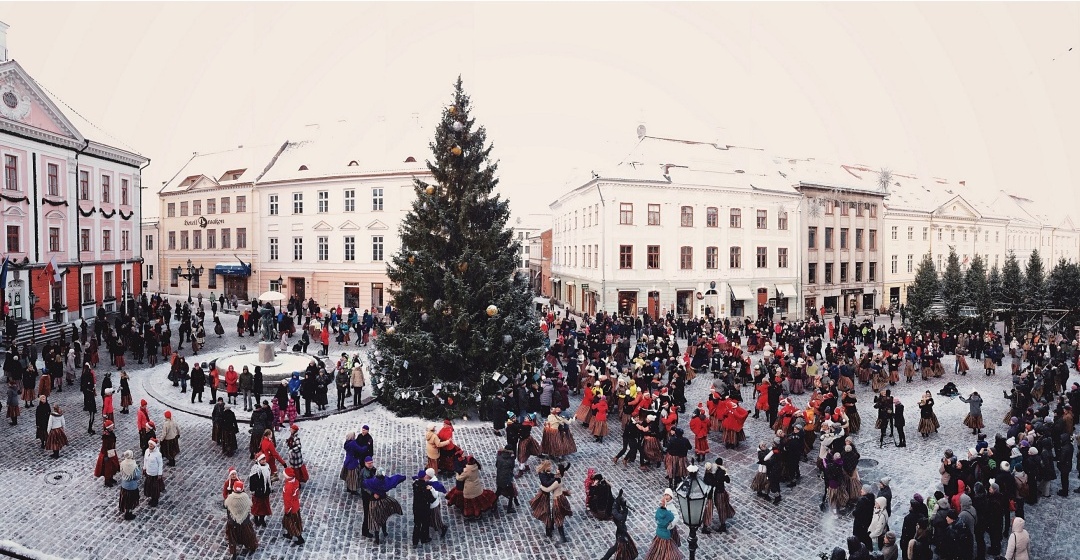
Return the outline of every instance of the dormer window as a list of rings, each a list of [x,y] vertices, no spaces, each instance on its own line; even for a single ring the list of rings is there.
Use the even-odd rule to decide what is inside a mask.
[[[412,156],[410,156],[406,158],[405,163],[415,163],[416,161],[416,159]]]
[[[240,178],[247,169],[237,169],[235,170],[231,170],[224,173],[219,181],[235,181],[240,179]]]
[[[353,167],[358,166],[358,162],[355,160],[353,160],[348,163],[349,168],[350,167]]]
[[[309,168],[305,165],[301,165],[298,170],[301,171],[307,171],[308,169]]]

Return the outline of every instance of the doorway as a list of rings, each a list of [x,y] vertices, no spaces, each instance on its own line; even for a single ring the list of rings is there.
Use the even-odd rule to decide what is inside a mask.
[[[660,293],[657,291],[652,291],[648,293],[648,305],[647,312],[652,319],[656,320],[659,318],[660,306]]]
[[[678,316],[689,318],[693,316],[693,310],[692,301],[694,292],[691,290],[677,290],[677,301],[676,312]]]
[[[761,318],[766,315],[765,311],[768,301],[768,288],[759,288],[757,291],[757,318]]]
[[[619,306],[618,311],[620,316],[635,316],[637,313],[637,291],[621,291],[617,294],[619,295]]]
[[[890,305],[894,308],[898,307],[900,303],[900,287],[891,287],[890,290],[890,296],[889,294],[890,301]]]
[[[292,295],[296,296],[297,300],[302,304],[307,301],[306,293],[305,278],[290,277],[290,282]]]
[[[225,276],[224,280],[225,296],[231,299],[234,295],[240,301],[248,301],[248,278],[239,276]]]

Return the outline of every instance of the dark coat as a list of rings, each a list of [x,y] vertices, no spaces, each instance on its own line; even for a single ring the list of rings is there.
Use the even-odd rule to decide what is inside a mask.
[[[413,494],[413,500],[412,509],[414,518],[418,521],[426,520],[430,515],[430,505],[435,499],[431,492],[427,481],[421,478],[414,481],[412,486]]]
[[[875,495],[871,493],[860,496],[853,511],[853,535],[857,537],[861,540],[869,534],[869,528],[872,521],[873,515]]]
[[[508,488],[513,484],[514,478],[515,456],[514,452],[504,450],[499,452],[496,461],[496,485],[498,489]]]

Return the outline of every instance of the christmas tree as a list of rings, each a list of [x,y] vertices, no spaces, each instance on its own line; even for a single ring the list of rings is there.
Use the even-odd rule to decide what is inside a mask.
[[[486,410],[490,396],[512,385],[517,376],[536,367],[543,355],[543,340],[526,275],[518,273],[520,248],[505,225],[510,215],[508,202],[492,192],[498,183],[495,162],[488,161],[492,146],[486,142],[486,131],[470,115],[470,99],[457,79],[452,104],[445,108],[431,144],[434,160],[426,162],[434,180],[431,184],[418,180],[414,184],[416,199],[401,225],[401,248],[388,265],[392,302],[399,314],[399,323],[377,337],[372,370],[375,392],[384,405],[402,415],[417,415],[429,418],[464,416],[474,409]]]

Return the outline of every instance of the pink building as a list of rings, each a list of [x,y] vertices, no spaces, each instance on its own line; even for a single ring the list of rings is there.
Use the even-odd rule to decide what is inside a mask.
[[[118,308],[126,295],[135,298],[142,292],[140,228],[141,218],[141,172],[149,163],[148,157],[96,141],[86,135],[99,132],[75,114],[66,114],[58,103],[14,60],[9,59],[6,44],[6,25],[0,22],[0,162],[4,166],[0,184],[0,212],[4,237],[1,254],[10,261],[1,288],[14,316],[20,319],[47,319],[63,322],[94,318],[98,306],[110,311]]]

